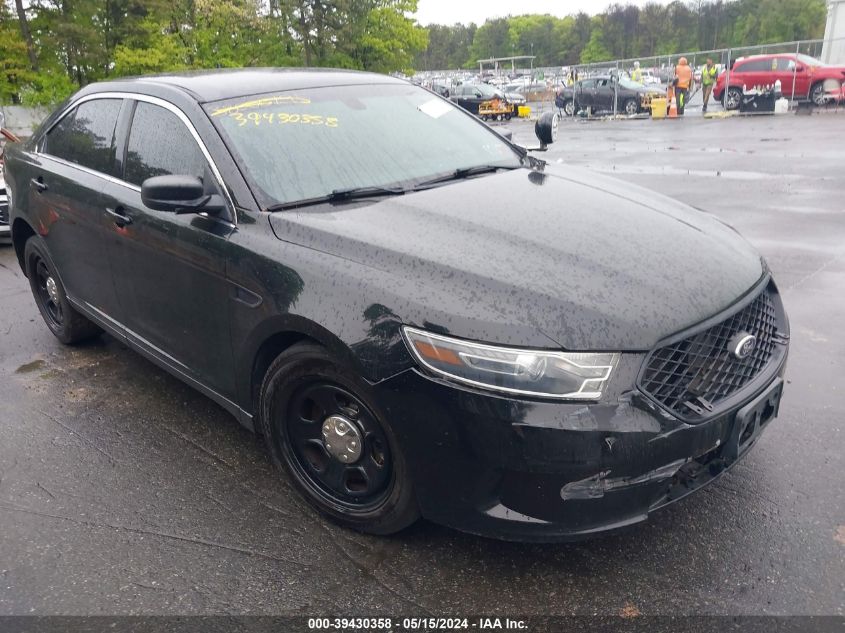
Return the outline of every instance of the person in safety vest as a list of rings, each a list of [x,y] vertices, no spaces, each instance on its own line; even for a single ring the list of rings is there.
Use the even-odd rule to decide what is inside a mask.
[[[693,72],[685,57],[681,57],[675,70],[675,90],[677,102],[677,109],[678,115],[683,115],[685,106],[689,95],[689,91],[693,80]]]
[[[642,83],[643,79],[643,75],[642,71],[640,67],[640,61],[634,61],[634,67],[630,75],[631,81],[638,83]]]
[[[703,106],[702,111],[706,113],[708,104],[716,79],[718,73],[712,59],[708,58],[705,65],[702,69],[701,74],[701,79],[703,95]]]

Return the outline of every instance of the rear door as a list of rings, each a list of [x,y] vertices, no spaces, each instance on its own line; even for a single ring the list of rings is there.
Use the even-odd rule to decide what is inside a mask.
[[[195,214],[180,214],[151,210],[141,201],[141,185],[148,178],[161,175],[189,175],[216,182],[192,125],[183,113],[167,102],[136,100],[123,153],[122,184],[109,184],[108,192],[114,201],[121,237],[113,257],[117,292],[124,310],[127,337],[176,371],[230,399],[235,395],[228,313],[229,288],[226,276],[227,241],[235,226],[228,219]]]
[[[601,78],[596,81],[596,87],[593,93],[593,107],[599,110],[612,110],[614,98],[614,84],[612,80],[608,78]]]
[[[588,79],[582,81],[577,84],[577,101],[580,106],[585,108],[588,107],[593,107],[595,104],[596,79]]]
[[[32,215],[38,225],[36,229],[44,238],[61,280],[70,298],[118,328],[122,315],[114,286],[107,246],[114,236],[113,226],[107,215],[107,199],[103,192],[108,180],[114,176],[115,130],[125,100],[114,98],[95,98],[81,103],[63,116],[38,143],[38,162],[30,173],[27,194]]]
[[[737,65],[739,68],[739,77],[734,77],[732,72],[731,84],[735,85],[745,85],[749,90],[756,86],[763,86],[773,83],[772,62],[773,58],[764,58],[745,61]]]

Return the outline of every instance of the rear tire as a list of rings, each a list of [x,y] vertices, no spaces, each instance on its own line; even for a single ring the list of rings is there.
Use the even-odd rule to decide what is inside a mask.
[[[566,116],[571,117],[575,116],[576,109],[576,105],[573,99],[568,99],[564,101],[563,110]]]
[[[37,237],[32,237],[25,243],[24,260],[30,285],[36,304],[47,326],[58,340],[64,344],[70,345],[94,338],[102,333],[102,329],[73,308],[69,302],[64,288],[46,248]]]
[[[637,101],[635,99],[629,98],[624,102],[623,107],[625,114],[632,116],[638,114],[639,108]]]
[[[827,97],[823,82],[819,82],[812,86],[809,95],[809,100],[816,106],[824,106],[827,101]]]
[[[325,516],[346,527],[374,534],[392,534],[407,527],[418,519],[419,512],[406,461],[384,414],[375,401],[366,382],[355,373],[334,360],[323,347],[313,343],[298,343],[280,354],[267,370],[260,390],[259,423],[274,463],[285,470],[306,501]],[[328,424],[340,425],[350,431],[345,435],[327,435]],[[350,449],[349,437],[356,441]]]

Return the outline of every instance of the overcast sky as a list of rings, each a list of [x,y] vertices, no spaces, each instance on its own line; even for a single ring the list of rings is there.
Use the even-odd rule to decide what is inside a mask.
[[[423,25],[435,23],[440,24],[468,23],[473,22],[480,24],[489,18],[503,17],[508,15],[531,14],[550,14],[561,17],[583,11],[591,15],[601,12],[610,4],[610,0],[460,0],[418,0],[417,20]],[[630,0],[630,3],[642,6],[649,0]],[[668,0],[656,0],[664,4]],[[617,0],[624,4],[626,0]]]

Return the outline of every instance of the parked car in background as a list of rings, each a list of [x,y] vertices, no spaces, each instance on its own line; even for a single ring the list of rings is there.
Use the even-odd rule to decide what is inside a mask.
[[[489,84],[483,83],[470,83],[457,86],[452,90],[450,98],[452,101],[472,114],[479,115],[479,107],[484,103],[496,98],[505,99],[504,92]]]
[[[647,109],[651,99],[657,96],[665,96],[665,91],[655,86],[647,86],[624,77],[617,79],[612,74],[579,80],[574,86],[560,88],[555,98],[556,105],[568,116],[572,116],[580,110],[590,108],[593,112],[606,111],[613,111],[616,101],[616,112],[634,115]]]
[[[450,98],[452,88],[448,84],[442,83],[432,83],[430,89],[437,94],[445,98]]]
[[[3,134],[7,134],[4,129],[5,120],[2,112],[0,112],[0,244],[11,242],[11,232],[9,220],[9,209],[8,194],[4,177],[4,171],[3,150],[6,143],[9,139]]]
[[[777,287],[764,260],[738,233],[715,218],[667,197],[585,170],[540,161],[452,103],[404,81],[369,73],[283,69],[245,69],[123,79],[88,85],[62,104],[26,142],[9,144],[6,163],[16,255],[47,327],[64,344],[78,343],[104,331],[202,392],[264,437],[272,461],[288,474],[281,491],[292,485],[316,510],[347,527],[379,534],[396,532],[421,517],[475,533],[521,540],[573,539],[632,525],[715,480],[743,458],[778,415],[790,330]],[[709,503],[709,510],[733,517],[749,504],[748,499],[722,495]],[[540,143],[553,143],[558,115],[548,111],[535,126]]]
[[[10,243],[11,239],[11,233],[9,221],[9,212],[8,195],[2,168],[0,166],[0,244],[6,243]]]
[[[521,88],[519,84],[509,84],[503,87],[505,99],[516,106],[525,105],[527,101],[526,97],[521,92]]]
[[[738,59],[729,73],[723,71],[717,79],[713,94],[715,99],[722,101],[726,109],[733,110],[738,108],[741,100],[743,87],[764,86],[773,85],[780,79],[782,92],[785,97],[800,100],[808,100],[817,105],[822,105],[829,100],[830,92],[836,93],[845,82],[845,66],[829,66],[810,56],[791,54],[779,54],[757,55]],[[729,75],[730,85],[725,85]]]

